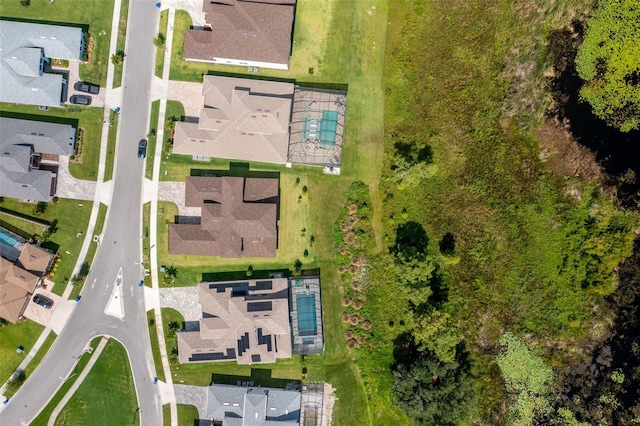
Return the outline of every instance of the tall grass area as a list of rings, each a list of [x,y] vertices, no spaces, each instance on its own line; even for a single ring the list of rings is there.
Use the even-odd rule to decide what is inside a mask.
[[[480,406],[474,416],[485,421],[500,411],[505,395],[493,358],[499,337],[508,330],[524,337],[529,345],[537,348],[550,364],[558,363],[576,349],[580,339],[607,320],[607,312],[594,312],[594,307],[615,288],[615,267],[631,250],[636,218],[617,210],[595,183],[561,178],[548,172],[539,158],[535,130],[539,127],[547,101],[543,73],[549,64],[545,49],[547,31],[565,25],[591,5],[589,1],[550,2],[499,2],[467,1],[426,2],[397,0],[390,5],[385,66],[385,162],[382,188],[384,192],[385,242],[392,246],[398,225],[414,220],[424,227],[429,238],[428,253],[437,260],[448,293],[439,310],[453,317],[457,333],[471,353],[472,370],[476,377]],[[446,260],[440,243],[448,232],[454,237],[455,262]],[[393,303],[387,297],[369,300],[373,311]],[[383,358],[392,363],[393,358],[388,347]],[[363,357],[372,359],[373,351]]]

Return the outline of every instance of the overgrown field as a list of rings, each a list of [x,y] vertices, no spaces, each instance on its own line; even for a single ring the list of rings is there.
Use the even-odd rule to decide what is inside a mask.
[[[631,251],[637,217],[618,210],[595,182],[559,177],[549,172],[540,157],[535,133],[551,100],[544,83],[550,64],[546,48],[549,31],[584,17],[592,2],[576,0],[567,2],[397,1],[390,3],[384,75],[385,111],[385,159],[381,187],[383,198],[386,254],[373,257],[361,311],[372,317],[374,338],[358,351],[358,364],[372,399],[371,422],[380,416],[389,424],[397,421],[384,406],[392,402],[391,383],[399,405],[420,424],[509,422],[527,424],[528,417],[547,412],[550,381],[528,395],[518,392],[506,363],[496,364],[496,355],[521,356],[547,378],[544,365],[557,366],[580,353],[579,341],[601,331],[611,316],[601,303],[617,287],[616,267]],[[405,373],[420,381],[415,365],[431,369],[430,378],[439,370],[455,390],[426,381],[407,393]],[[499,340],[508,330],[516,336]],[[452,414],[451,401],[461,402]],[[394,364],[395,383],[389,369]],[[427,402],[420,408],[416,398]]]

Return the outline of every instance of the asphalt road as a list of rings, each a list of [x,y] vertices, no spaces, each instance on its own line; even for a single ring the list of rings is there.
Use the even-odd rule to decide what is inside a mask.
[[[142,425],[157,425],[162,423],[162,409],[157,385],[152,384],[155,373],[149,339],[142,288],[137,286],[142,276],[141,259],[142,188],[144,176],[144,162],[137,158],[138,141],[147,136],[150,108],[150,94],[151,80],[154,73],[155,47],[152,43],[158,28],[159,10],[155,6],[155,0],[131,0],[123,94],[119,125],[120,136],[116,156],[113,197],[110,205],[102,242],[82,293],[82,298],[45,359],[0,414],[0,425],[15,425],[28,424],[53,394],[72,370],[83,348],[96,335],[109,335],[120,341],[127,349],[136,387]],[[122,291],[125,315],[122,320],[104,313],[120,269],[122,272]],[[109,425],[109,419],[99,419],[96,424]]]

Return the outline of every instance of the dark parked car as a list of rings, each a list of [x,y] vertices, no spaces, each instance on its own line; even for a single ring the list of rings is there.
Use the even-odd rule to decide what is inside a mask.
[[[79,81],[74,84],[74,89],[78,91],[93,94],[98,94],[100,89],[99,86],[92,84],[80,81]]]
[[[33,297],[33,302],[47,309],[50,309],[53,305],[53,301],[50,299],[40,294],[38,294]]]
[[[91,104],[91,99],[89,96],[81,95],[75,95],[70,97],[70,104],[83,105],[87,106]]]
[[[139,141],[138,148],[138,158],[143,159],[146,157],[147,145],[147,140],[143,139]]]

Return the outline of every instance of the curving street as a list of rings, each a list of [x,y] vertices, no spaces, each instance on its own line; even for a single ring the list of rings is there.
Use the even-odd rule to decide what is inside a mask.
[[[0,414],[0,425],[28,424],[53,395],[75,366],[76,358],[91,339],[98,335],[108,335],[120,341],[128,351],[136,388],[142,425],[156,425],[162,423],[162,409],[158,387],[152,383],[155,373],[149,340],[143,293],[143,287],[137,287],[142,275],[141,260],[142,252],[141,227],[144,162],[137,158],[138,141],[146,137],[150,110],[150,92],[155,56],[153,41],[158,26],[159,12],[154,0],[130,0],[122,101],[112,196],[101,244],[98,250],[79,303],[45,359]],[[124,317],[106,315],[105,311],[115,286],[119,286]],[[116,280],[121,270],[122,280]]]

